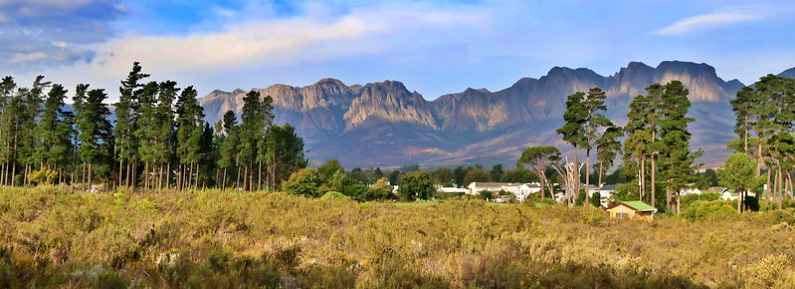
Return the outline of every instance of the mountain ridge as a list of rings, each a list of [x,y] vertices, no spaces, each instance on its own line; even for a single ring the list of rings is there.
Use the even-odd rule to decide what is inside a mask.
[[[629,101],[651,83],[681,80],[691,91],[692,113],[697,121],[690,126],[694,133],[694,148],[703,148],[705,152],[704,162],[710,164],[726,158],[725,143],[733,137],[733,116],[729,101],[744,84],[736,79],[725,81],[717,75],[716,69],[708,64],[677,61],[663,61],[656,68],[640,62],[631,62],[612,75],[603,76],[587,68],[554,67],[538,78],[522,77],[507,88],[494,91],[470,88],[428,100],[416,91],[410,91],[402,82],[390,80],[349,86],[337,79],[325,78],[303,87],[277,84],[256,90],[273,98],[278,123],[291,123],[306,140],[309,157],[319,161],[334,158],[351,167],[394,167],[406,164],[419,163],[428,166],[443,166],[473,163],[513,163],[523,147],[534,144],[563,145],[553,131],[560,125],[567,95],[596,86],[603,88],[608,94],[608,115],[619,123],[624,123]],[[240,112],[244,90],[227,91],[215,90],[200,100],[205,109],[208,121],[215,122],[228,110]]]

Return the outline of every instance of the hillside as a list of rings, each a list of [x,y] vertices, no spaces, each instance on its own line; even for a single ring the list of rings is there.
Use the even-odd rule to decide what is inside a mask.
[[[498,91],[468,88],[464,91],[441,96],[430,102],[398,81],[375,82],[362,85],[347,85],[337,79],[324,79],[303,88],[279,84],[260,89],[261,94],[273,97],[278,122],[294,124],[305,139],[309,156],[314,160],[338,159],[350,167],[396,166],[415,163],[431,166],[457,165],[471,163],[493,164],[500,163],[512,164],[523,147],[534,144],[562,145],[553,130],[561,125],[566,95],[596,86],[608,91],[609,116],[623,124],[629,101],[652,83],[679,80],[689,87],[692,104],[691,115],[697,120],[690,126],[694,136],[692,146],[706,151],[702,161],[709,165],[717,164],[726,157],[725,143],[733,138],[734,117],[728,102],[744,84],[736,80],[726,81],[720,78],[714,68],[706,64],[675,61],[665,61],[654,67],[638,62],[631,62],[613,75],[603,76],[585,68],[555,67],[539,78],[522,78],[509,87]],[[239,90],[228,92],[217,90],[201,99],[208,121],[215,122],[228,110],[240,112],[245,91]]]

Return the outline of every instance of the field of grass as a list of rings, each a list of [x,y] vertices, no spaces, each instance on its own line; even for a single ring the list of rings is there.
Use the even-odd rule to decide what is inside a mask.
[[[611,222],[601,210],[589,208],[542,207],[525,204],[496,205],[477,200],[451,200],[412,204],[388,202],[359,203],[342,199],[307,199],[280,193],[245,193],[212,191],[188,193],[72,193],[53,187],[29,189],[0,189],[0,288],[795,288],[795,210],[731,215],[694,221],[675,217],[663,217],[649,223],[637,221]]]

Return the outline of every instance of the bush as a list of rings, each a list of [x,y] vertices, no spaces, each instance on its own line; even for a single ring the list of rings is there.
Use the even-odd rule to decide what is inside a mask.
[[[306,168],[298,171],[290,175],[289,179],[282,184],[283,190],[292,194],[301,195],[308,197],[316,197],[320,195],[321,179],[316,169]]]
[[[720,201],[694,201],[683,211],[682,216],[690,221],[703,220],[723,220],[735,217],[739,215],[732,203]]]
[[[326,199],[343,200],[347,200],[351,199],[347,196],[339,192],[333,191],[329,191],[322,195],[321,199]]]

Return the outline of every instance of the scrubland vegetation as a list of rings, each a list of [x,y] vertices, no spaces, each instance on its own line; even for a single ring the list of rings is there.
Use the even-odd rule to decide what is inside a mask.
[[[85,193],[57,187],[2,189],[0,199],[0,288],[795,288],[795,208],[739,214],[727,203],[728,211],[704,209],[690,217],[660,216],[653,222],[627,221],[618,223],[608,219],[602,210],[586,206],[573,208],[536,202],[517,204],[493,204],[478,200],[448,200],[406,203],[396,202],[355,202],[344,196],[311,199],[280,193],[218,191],[137,193]],[[697,199],[688,205],[717,202]]]

